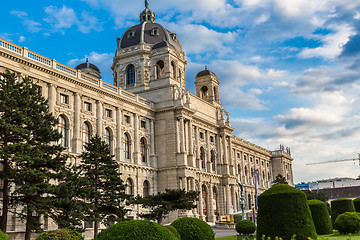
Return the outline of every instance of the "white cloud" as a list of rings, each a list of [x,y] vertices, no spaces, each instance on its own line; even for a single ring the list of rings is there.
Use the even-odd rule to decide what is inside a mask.
[[[25,26],[26,30],[32,33],[39,32],[41,29],[41,24],[29,18],[27,13],[23,11],[12,11],[11,14],[16,16],[21,19],[24,26]]]
[[[342,51],[343,46],[348,42],[350,37],[356,33],[353,27],[346,24],[337,25],[330,25],[328,28],[333,30],[335,32],[333,34],[329,34],[325,35],[322,39],[323,45],[319,47],[315,48],[306,48],[302,50],[299,54],[299,56],[304,58],[319,57],[325,58],[332,59],[340,55]]]
[[[101,73],[103,80],[108,82],[112,84],[113,82],[112,73],[112,69],[111,71],[110,67],[112,64],[113,59],[114,55],[113,53],[103,53],[91,52],[91,53],[87,55],[86,54],[84,58],[76,58],[72,59],[67,62],[67,65],[75,68],[78,64],[83,63],[87,60],[85,59],[88,58],[89,62],[93,64],[98,67],[101,72]]]
[[[27,39],[23,36],[20,36],[19,38],[19,42],[23,42]]]
[[[200,25],[190,24],[184,25],[171,23],[173,24],[169,24],[169,28],[172,31],[177,32],[186,53],[191,54],[207,53],[216,52],[222,54],[222,55],[230,53],[232,51],[230,47],[226,46],[226,45],[234,42],[237,36],[237,32],[230,32],[224,33],[209,29],[207,27]],[[196,41],[193,40],[196,39]]]
[[[81,15],[81,19],[78,18],[76,13],[74,9],[66,7],[64,4],[59,10],[56,6],[50,6],[44,8],[45,12],[49,16],[43,20],[49,23],[52,27],[52,31],[61,31],[64,35],[64,29],[68,29],[75,25],[77,25],[80,32],[84,33],[88,33],[92,30],[99,31],[103,31],[102,25],[96,17],[91,15],[85,11]]]

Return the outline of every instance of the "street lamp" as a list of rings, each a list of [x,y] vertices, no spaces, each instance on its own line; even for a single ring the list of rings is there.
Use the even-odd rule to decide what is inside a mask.
[[[241,183],[238,183],[239,187],[240,185],[241,193],[240,198],[241,202],[242,216],[242,220],[245,220],[246,219],[245,214],[245,199],[243,191],[243,187]]]

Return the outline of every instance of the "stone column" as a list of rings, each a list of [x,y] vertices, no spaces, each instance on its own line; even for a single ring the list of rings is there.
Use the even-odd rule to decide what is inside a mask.
[[[181,153],[185,153],[185,138],[184,134],[185,136],[184,131],[185,131],[184,124],[184,120],[181,116],[180,121],[180,151]]]
[[[54,113],[54,110],[56,101],[56,97],[55,88],[53,84],[49,83],[48,86],[48,97],[49,111],[52,113]]]
[[[214,212],[213,199],[213,188],[211,184],[209,186],[209,191],[208,189],[209,195],[209,199],[208,203],[209,209],[209,215],[208,213],[209,218],[208,221],[210,222],[214,222],[216,221],[216,217]]]
[[[204,140],[206,140],[206,144],[207,148],[205,160],[206,161],[206,165],[205,165],[207,169],[205,169],[209,172],[212,172],[212,168],[210,160],[210,139],[209,141],[210,136],[209,131],[206,131],[205,135],[206,139]]]
[[[121,124],[121,115],[122,117],[121,111],[119,107],[117,107],[116,110],[116,143],[115,147],[116,151],[116,157],[119,162],[121,159],[121,151],[122,141]]]
[[[224,213],[229,214],[230,214],[231,206],[231,202],[230,189],[228,184],[225,185],[226,193],[226,212]]]
[[[199,215],[201,219],[204,219],[205,216],[203,214],[203,198],[202,194],[203,194],[202,190],[202,186],[203,185],[199,184],[199,190],[200,194],[199,199]]]
[[[237,210],[236,203],[235,188],[235,185],[231,185],[231,192],[233,207],[234,212],[238,211]]]
[[[222,168],[221,170],[222,163],[222,159],[221,161],[222,155],[221,148],[220,135],[216,135],[216,142],[217,152],[217,156],[215,160],[216,162],[216,169],[218,172],[216,173],[221,174],[222,172]]]
[[[102,109],[103,111],[102,102],[98,100],[96,102],[96,119],[97,135],[101,137],[102,137],[103,133],[102,128]]]
[[[139,164],[140,164],[139,149],[139,136],[138,132],[139,126],[139,122],[138,115],[136,114],[134,114],[134,122],[133,120],[134,126],[134,134],[133,155],[133,159],[134,163]]]
[[[178,120],[179,119],[175,118],[175,137],[176,137],[175,139],[176,153],[180,153],[179,146],[180,145],[179,142],[178,127]]]
[[[236,175],[235,174],[235,170],[234,159],[233,153],[232,146],[231,136],[229,136],[228,147],[229,145],[229,154],[228,156],[230,168],[230,174]]]
[[[152,118],[150,121],[150,160],[151,158],[150,166],[157,167],[157,162],[155,144],[155,132],[154,121]]]
[[[76,153],[78,153],[82,151],[82,141],[80,131],[80,117],[81,101],[80,96],[78,93],[74,93],[74,121],[73,140],[73,151]]]
[[[227,147],[226,138],[226,134],[224,134],[223,137],[223,156],[224,154],[223,167],[222,174],[229,174],[229,167],[228,163],[229,163]]]
[[[200,169],[201,168],[200,155],[199,137],[199,131],[197,126],[195,126],[195,139],[196,143],[195,141],[196,146],[195,159],[195,167],[197,167],[197,165]]]

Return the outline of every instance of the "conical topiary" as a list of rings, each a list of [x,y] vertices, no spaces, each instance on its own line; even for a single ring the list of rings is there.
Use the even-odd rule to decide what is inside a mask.
[[[332,223],[325,203],[319,200],[309,200],[308,203],[312,216],[313,221],[316,229],[317,234],[322,235],[327,234],[331,234],[333,231]]]
[[[296,240],[308,240],[308,238],[316,239],[316,232],[315,228],[305,194],[299,190],[285,184],[279,184],[273,186],[258,197],[258,208],[257,231],[257,239],[261,239],[264,235],[266,240],[269,236],[272,240],[276,237],[280,237],[285,240],[289,240],[296,234]]]

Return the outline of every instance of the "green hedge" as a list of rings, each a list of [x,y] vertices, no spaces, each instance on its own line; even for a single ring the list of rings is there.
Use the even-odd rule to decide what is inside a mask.
[[[169,225],[165,225],[165,227],[169,229],[179,240],[181,239],[181,237],[179,233],[176,229],[177,228],[172,227],[174,226]]]
[[[60,229],[56,230],[46,231],[36,238],[36,240],[83,240],[84,238],[82,235],[74,230],[68,229]]]
[[[353,202],[356,212],[360,212],[360,197],[359,197],[355,199],[354,198]]]
[[[355,233],[359,231],[360,229],[360,217],[358,213],[354,212],[345,212],[347,213],[340,214],[335,221],[335,226],[338,231],[342,234]]]
[[[338,216],[343,213],[348,212],[355,212],[355,209],[353,201],[350,199],[341,198],[331,201],[331,217],[333,225],[334,226],[335,221]]]
[[[180,235],[182,240],[214,240],[215,233],[212,229],[207,223],[200,219],[188,217],[184,217],[176,220],[171,224],[178,231]]]
[[[112,225],[98,234],[94,240],[128,240],[132,239],[141,240],[178,240],[178,238],[167,228],[157,223],[146,220],[133,220],[129,221],[125,221]]]
[[[248,220],[242,220],[236,223],[236,231],[240,234],[248,235],[249,234],[253,234],[256,230],[256,226],[252,221]]]
[[[319,200],[309,200],[308,203],[312,216],[313,221],[316,229],[317,234],[322,235],[327,234],[331,234],[333,231],[332,223],[325,203]]]
[[[269,236],[273,240],[276,236],[286,240],[290,240],[296,234],[296,240],[308,240],[308,237],[315,239],[317,238],[314,223],[313,223],[309,207],[307,203],[306,195],[301,191],[285,184],[279,184],[273,186],[258,197],[258,208],[257,231],[257,239],[262,239],[264,234],[266,240]]]
[[[5,233],[0,230],[0,240],[10,240]]]

